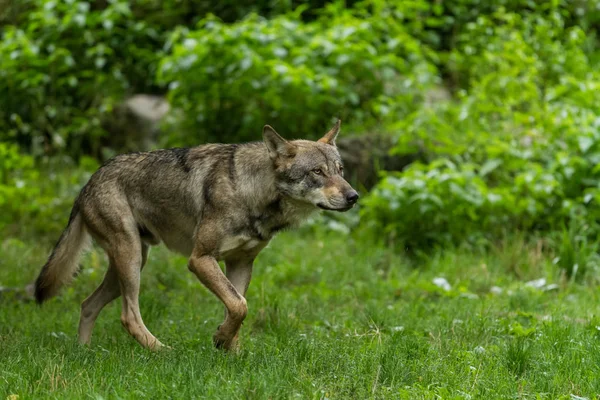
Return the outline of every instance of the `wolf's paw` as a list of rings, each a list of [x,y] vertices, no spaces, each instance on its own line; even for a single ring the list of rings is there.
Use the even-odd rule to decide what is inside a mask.
[[[229,352],[233,352],[237,353],[239,350],[238,336],[236,335],[232,337],[223,333],[219,327],[213,337],[213,343],[217,349],[221,349]]]
[[[172,347],[164,344],[157,340],[153,343],[154,344],[148,346],[149,350],[153,351],[154,352],[160,352],[173,349]]]

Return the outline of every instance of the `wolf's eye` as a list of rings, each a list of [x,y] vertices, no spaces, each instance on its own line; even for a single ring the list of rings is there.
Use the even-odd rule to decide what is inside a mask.
[[[319,168],[313,170],[311,171],[317,175],[322,175],[323,173],[323,171]]]

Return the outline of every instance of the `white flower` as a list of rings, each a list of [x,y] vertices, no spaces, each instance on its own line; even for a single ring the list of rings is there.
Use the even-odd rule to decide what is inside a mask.
[[[438,277],[433,279],[433,284],[442,289],[446,291],[450,291],[451,290],[451,286],[447,280],[445,278],[441,277]]]

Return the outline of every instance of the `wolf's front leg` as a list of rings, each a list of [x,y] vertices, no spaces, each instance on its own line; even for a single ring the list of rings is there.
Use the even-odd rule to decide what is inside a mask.
[[[211,256],[193,254],[190,258],[188,267],[208,289],[212,291],[224,304],[227,310],[227,317],[221,326],[218,329],[213,338],[215,345],[220,348],[228,350],[235,345],[235,337],[247,313],[247,307],[245,298],[243,296],[229,280],[221,270],[215,258]]]

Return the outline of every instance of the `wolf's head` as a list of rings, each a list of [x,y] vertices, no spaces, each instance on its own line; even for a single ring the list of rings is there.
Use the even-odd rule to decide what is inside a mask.
[[[271,127],[266,125],[263,130],[263,138],[274,166],[276,174],[276,185],[281,193],[295,200],[310,204],[325,210],[346,211],[353,207],[359,198],[358,194],[343,177],[343,167],[341,158],[336,146],[335,141],[340,129],[339,119],[333,128],[317,141],[299,140],[288,141],[284,139]]]

